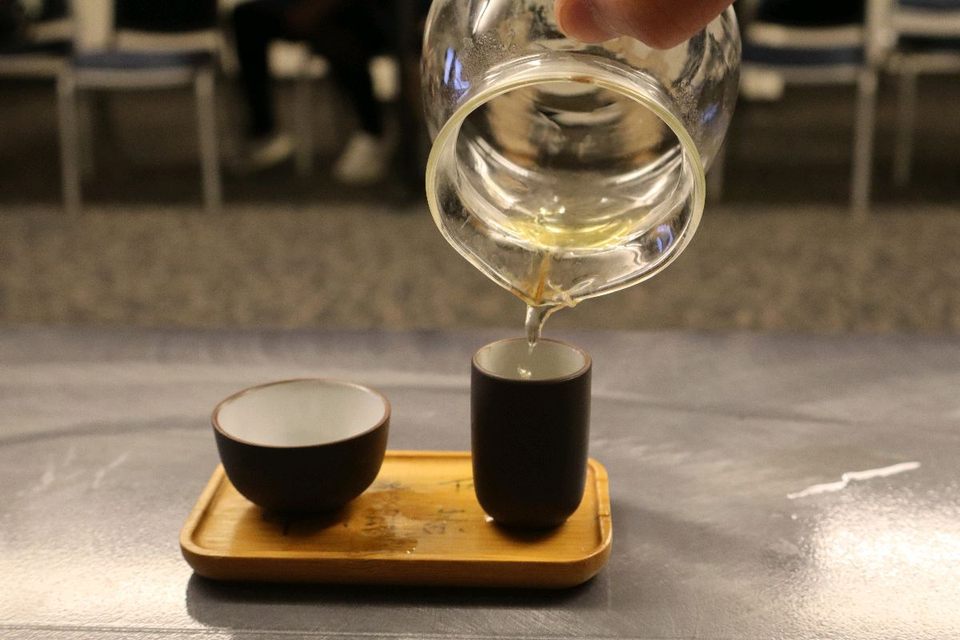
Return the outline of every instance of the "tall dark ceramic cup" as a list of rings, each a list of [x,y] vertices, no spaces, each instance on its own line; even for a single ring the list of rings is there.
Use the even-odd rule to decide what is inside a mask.
[[[568,344],[543,338],[532,351],[524,338],[494,342],[478,350],[472,361],[471,407],[473,470],[476,495],[481,506],[499,525],[545,529],[562,524],[578,507],[583,497],[588,451],[591,385],[591,359],[585,351]]]

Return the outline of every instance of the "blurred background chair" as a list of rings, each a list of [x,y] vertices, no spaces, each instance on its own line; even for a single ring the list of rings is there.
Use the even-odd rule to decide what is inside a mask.
[[[200,159],[203,177],[203,196],[207,212],[218,212],[223,205],[216,121],[215,86],[217,55],[220,45],[217,0],[115,0],[112,43],[107,50],[77,54],[61,74],[58,84],[62,157],[62,176],[67,212],[75,214],[81,211],[81,145],[91,141],[81,141],[77,103],[78,93],[84,91],[142,90],[192,86],[196,98]]]
[[[72,53],[75,30],[75,23],[67,0],[44,0],[39,6],[38,14],[24,16],[27,20],[26,27],[21,36],[5,45],[0,45],[0,78],[46,79],[54,82],[64,69]]]
[[[919,75],[934,74],[960,74],[960,0],[870,0],[872,35],[878,55],[878,62],[884,71],[898,77],[898,104],[896,124],[893,171],[894,184],[899,187],[905,187],[910,179],[915,139],[917,104],[917,80]],[[943,118],[956,117],[956,105],[950,105],[943,110]]]
[[[742,3],[740,9],[743,14],[743,88],[765,87],[777,94],[788,85],[854,85],[857,89],[857,101],[854,115],[850,201],[852,212],[859,219],[865,218],[869,210],[877,77],[876,69],[870,65],[867,51],[868,39],[861,6],[849,3],[854,9],[843,9],[826,1],[816,2],[809,0],[762,0]],[[715,176],[711,181],[716,186],[719,180]],[[717,175],[722,175],[722,163]]]

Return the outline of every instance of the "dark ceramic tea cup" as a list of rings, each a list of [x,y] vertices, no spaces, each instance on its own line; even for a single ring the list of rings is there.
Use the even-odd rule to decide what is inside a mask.
[[[591,386],[591,359],[585,351],[566,343],[543,339],[531,350],[524,338],[494,342],[477,351],[472,362],[471,400],[471,432],[475,491],[480,505],[499,524],[516,527],[545,528],[560,525],[576,511],[583,497],[587,466]]]
[[[213,411],[212,422],[218,450],[227,476],[238,491],[252,502],[270,511],[287,512],[320,512],[340,508],[366,490],[378,474],[385,454],[391,408],[387,399],[377,391],[350,382],[318,379],[301,379],[267,384],[244,390],[225,399]]]

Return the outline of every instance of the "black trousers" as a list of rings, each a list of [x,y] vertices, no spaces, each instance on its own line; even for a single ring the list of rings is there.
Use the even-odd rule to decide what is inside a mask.
[[[233,16],[236,47],[241,73],[241,81],[250,117],[249,134],[259,137],[276,131],[276,123],[272,92],[272,82],[268,62],[268,50],[271,42],[278,39],[305,42],[328,61],[333,77],[356,111],[363,130],[375,135],[382,134],[383,125],[380,107],[374,96],[369,71],[369,60],[384,49],[386,37],[378,18],[378,7],[370,6],[389,4],[375,0],[254,0],[236,6]],[[297,14],[312,16],[309,24],[295,23]]]
[[[860,22],[864,16],[864,0],[764,0],[760,6],[757,18],[763,21],[794,26],[821,26],[840,25]]]

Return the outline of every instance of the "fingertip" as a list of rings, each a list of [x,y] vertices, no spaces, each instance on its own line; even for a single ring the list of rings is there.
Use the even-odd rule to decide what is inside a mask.
[[[607,29],[598,19],[595,6],[592,0],[558,0],[555,9],[558,26],[563,33],[570,37],[587,43],[600,42],[610,39],[616,35]]]

